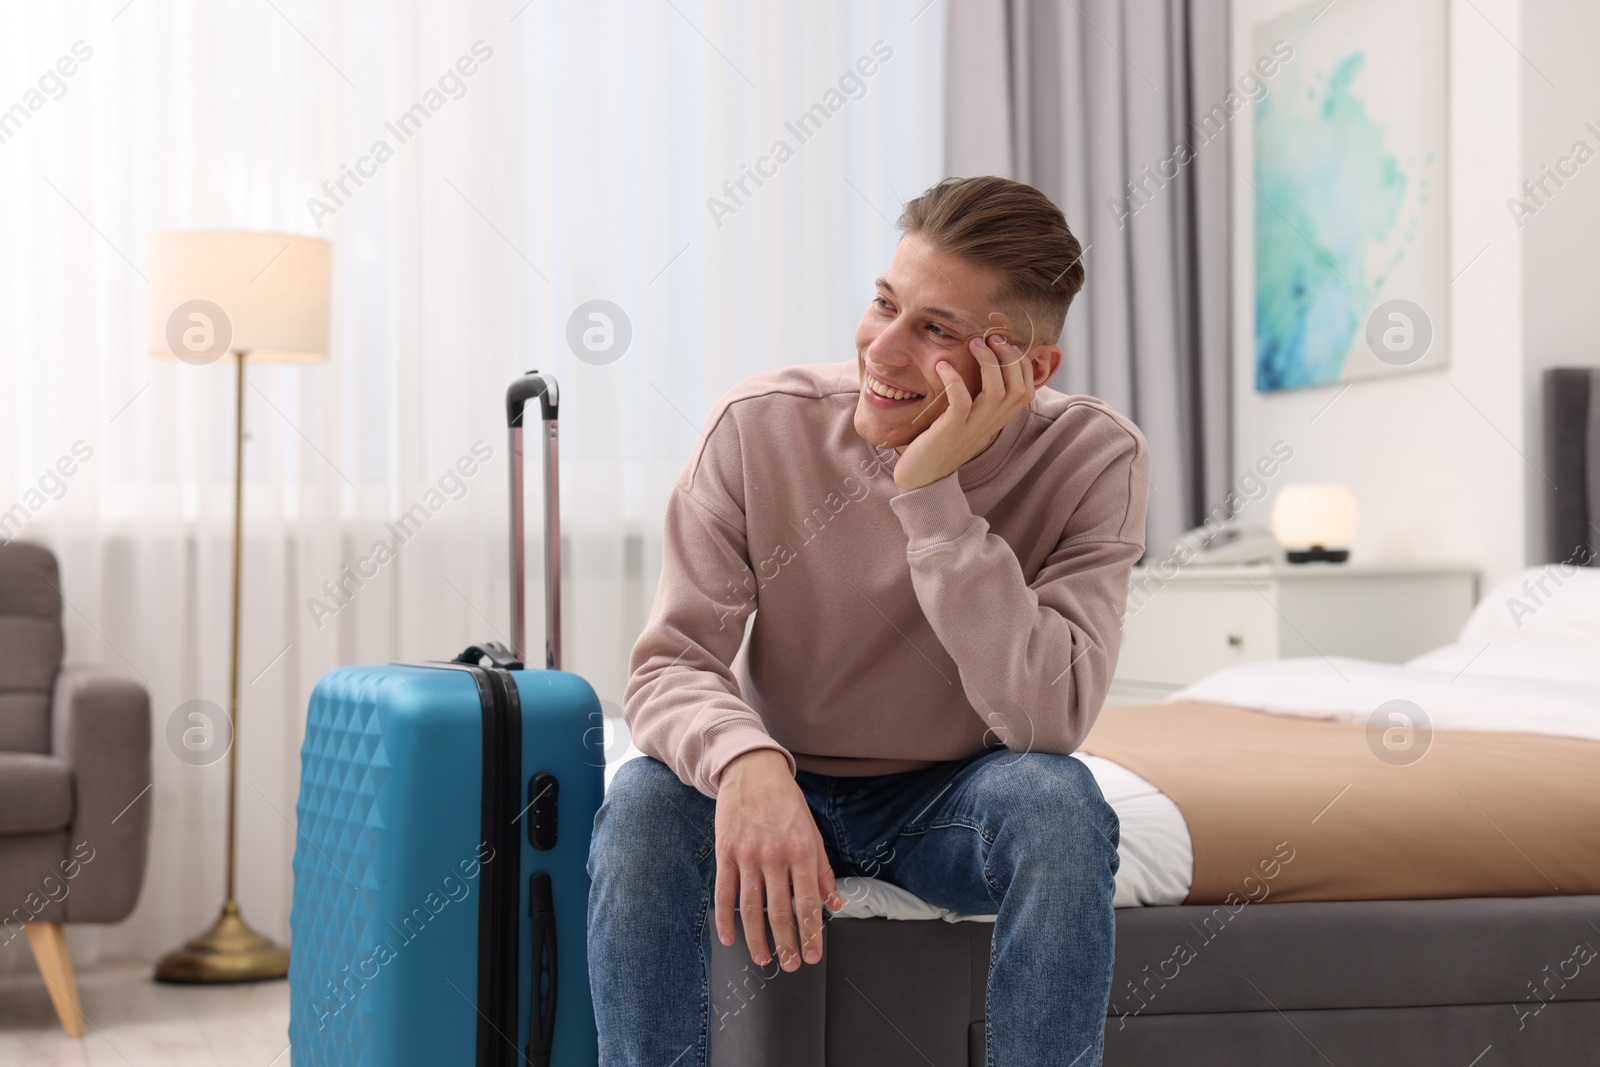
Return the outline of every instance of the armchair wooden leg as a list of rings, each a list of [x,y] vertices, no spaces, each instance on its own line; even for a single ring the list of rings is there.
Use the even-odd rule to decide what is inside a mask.
[[[83,1014],[63,927],[60,922],[31,922],[24,925],[37,966],[49,990],[51,999],[63,1027],[68,1035],[75,1038],[83,1036],[85,1027]]]

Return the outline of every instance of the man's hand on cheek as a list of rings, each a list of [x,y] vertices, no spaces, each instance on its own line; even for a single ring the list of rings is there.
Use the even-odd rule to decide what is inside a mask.
[[[1035,393],[1032,370],[1021,347],[1007,344],[998,333],[970,339],[968,347],[980,365],[981,383],[977,397],[971,395],[957,370],[947,361],[940,360],[935,367],[945,385],[946,409],[901,452],[893,474],[898,489],[904,493],[941,479],[983,451],[995,439],[1004,425],[1030,402]]]

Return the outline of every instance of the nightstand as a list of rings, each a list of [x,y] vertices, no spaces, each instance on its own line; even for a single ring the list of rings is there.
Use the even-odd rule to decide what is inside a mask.
[[[1288,564],[1206,565],[1197,563],[1178,568],[1168,577],[1158,567],[1134,567],[1123,625],[1123,640],[1107,704],[1152,702],[1221,668],[1266,659],[1326,655],[1399,663],[1454,640],[1477,599],[1478,570],[1464,564]]]

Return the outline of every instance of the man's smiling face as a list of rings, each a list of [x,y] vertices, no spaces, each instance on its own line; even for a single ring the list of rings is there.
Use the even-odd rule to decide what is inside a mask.
[[[993,300],[1001,281],[999,274],[941,251],[915,233],[902,237],[885,272],[876,282],[877,292],[860,321],[855,335],[860,391],[853,425],[868,442],[900,451],[939,417],[949,405],[935,364],[948,360],[974,397],[981,391],[981,370],[977,359],[967,346],[968,339],[989,330],[1000,330],[1014,343],[1027,344],[1028,337],[1011,337],[1009,319],[998,311]],[[875,381],[883,390],[914,395],[907,399],[891,399],[872,387]]]

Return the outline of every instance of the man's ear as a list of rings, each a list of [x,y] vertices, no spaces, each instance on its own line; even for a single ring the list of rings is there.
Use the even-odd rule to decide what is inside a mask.
[[[1037,389],[1050,381],[1059,369],[1063,355],[1058,344],[1038,345],[1029,356],[1034,388]]]

